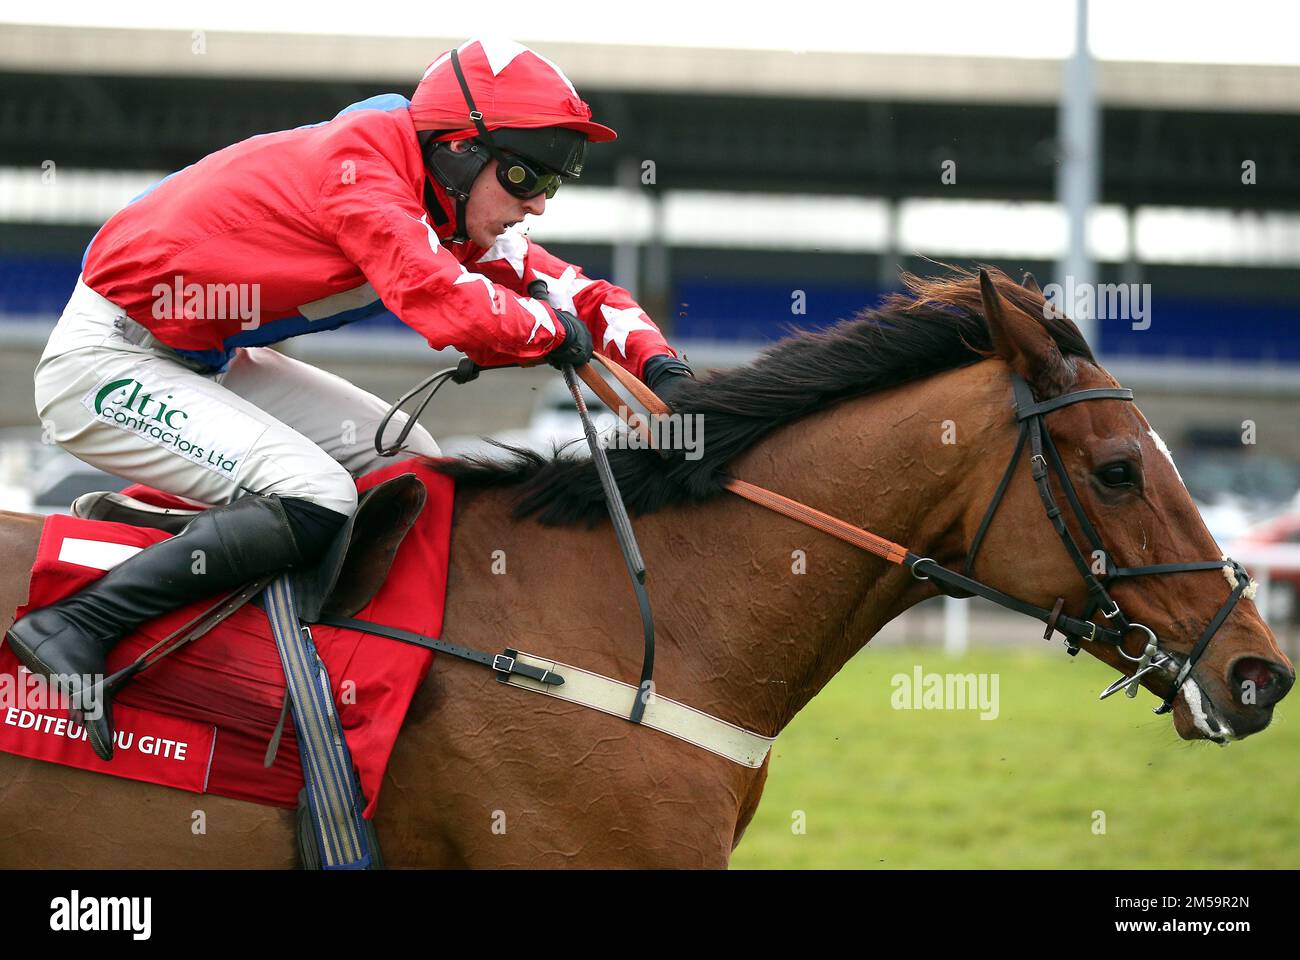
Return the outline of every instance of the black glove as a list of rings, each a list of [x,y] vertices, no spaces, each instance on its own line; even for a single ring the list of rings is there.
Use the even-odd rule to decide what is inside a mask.
[[[673,400],[686,382],[694,377],[691,367],[681,360],[665,354],[649,357],[644,366],[644,382],[653,392],[671,408],[675,408]]]
[[[567,363],[576,366],[589,362],[593,352],[593,343],[589,329],[571,313],[560,310],[554,310],[555,315],[565,330],[564,340],[559,345],[546,354],[546,361],[558,369]]]

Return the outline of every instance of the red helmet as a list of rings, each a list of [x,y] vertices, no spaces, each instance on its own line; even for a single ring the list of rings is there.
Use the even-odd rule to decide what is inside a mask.
[[[557,64],[526,47],[510,40],[472,39],[457,48],[460,65],[477,109],[482,112],[482,123],[489,131],[504,127],[525,128],[563,127],[580,131],[592,142],[610,141],[618,137],[614,130],[591,120],[591,110]],[[438,140],[471,139],[480,133],[471,117],[448,50],[429,66],[411,99],[410,110],[416,129],[445,131]]]

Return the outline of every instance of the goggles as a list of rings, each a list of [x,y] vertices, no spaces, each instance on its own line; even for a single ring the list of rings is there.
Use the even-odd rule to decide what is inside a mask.
[[[496,174],[503,188],[509,193],[518,198],[527,199],[543,194],[549,199],[554,196],[562,182],[561,175],[545,168],[519,155],[488,149],[497,155],[498,164]]]

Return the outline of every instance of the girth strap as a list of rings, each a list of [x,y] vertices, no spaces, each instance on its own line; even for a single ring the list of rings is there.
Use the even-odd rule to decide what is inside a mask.
[[[512,675],[520,675],[547,685],[561,685],[565,682],[562,676],[517,662],[513,651],[508,649],[501,654],[493,655],[414,632],[391,626],[352,618],[321,613],[315,622],[321,624],[369,633],[418,646],[491,667],[498,675],[498,679]]]

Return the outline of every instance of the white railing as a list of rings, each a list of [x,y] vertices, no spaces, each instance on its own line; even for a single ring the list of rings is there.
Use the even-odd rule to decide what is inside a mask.
[[[1300,543],[1286,543],[1266,544],[1238,541],[1232,545],[1228,555],[1241,562],[1258,585],[1255,603],[1270,625],[1276,624],[1280,629],[1294,614],[1295,589],[1278,590],[1274,580],[1274,573],[1300,574]]]

